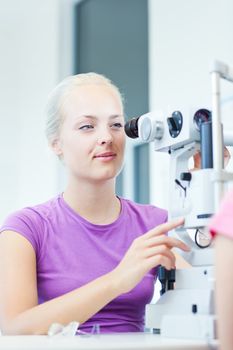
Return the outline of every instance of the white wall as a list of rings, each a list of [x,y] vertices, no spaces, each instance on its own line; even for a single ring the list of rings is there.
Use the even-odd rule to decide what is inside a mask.
[[[150,66],[150,110],[172,106],[187,106],[196,108],[205,107],[211,107],[211,83],[209,71],[210,62],[214,59],[220,59],[233,66],[233,48],[232,43],[233,23],[232,19],[233,7],[233,0],[149,0]],[[151,144],[151,202],[163,207],[167,207],[168,199],[167,195],[168,173],[169,169],[168,156],[164,154],[154,154]],[[223,108],[225,125],[233,130],[233,84],[222,83],[223,96],[228,98]],[[232,160],[228,168],[233,170]]]
[[[0,67],[0,93],[1,97],[0,110],[0,162],[1,166],[0,179],[0,223],[7,214],[16,209],[24,206],[41,202],[48,199],[56,193],[60,187],[59,181],[60,165],[49,149],[44,134],[45,118],[44,109],[48,94],[62,77],[71,73],[71,52],[70,48],[72,40],[71,31],[70,8],[71,0],[62,0],[0,0],[0,40],[1,44]]]

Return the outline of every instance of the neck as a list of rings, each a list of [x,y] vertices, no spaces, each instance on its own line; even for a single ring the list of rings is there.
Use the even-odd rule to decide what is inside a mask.
[[[81,182],[76,183],[74,179],[74,181],[70,181],[66,189],[63,194],[63,197],[66,203],[76,212],[85,219],[90,222],[94,224],[109,224],[115,221],[118,217],[120,213],[120,202],[115,193],[115,180],[106,181],[102,183],[96,184],[86,183],[84,184]]]

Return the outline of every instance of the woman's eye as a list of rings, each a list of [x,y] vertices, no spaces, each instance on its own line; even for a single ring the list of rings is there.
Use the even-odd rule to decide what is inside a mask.
[[[114,128],[120,128],[124,126],[120,123],[115,123],[111,126]]]
[[[93,125],[89,124],[85,124],[87,125],[84,125],[80,127],[79,126],[79,130],[89,130],[94,128]]]

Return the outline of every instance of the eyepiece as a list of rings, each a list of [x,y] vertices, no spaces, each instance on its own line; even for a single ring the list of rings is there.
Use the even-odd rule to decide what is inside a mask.
[[[195,112],[193,119],[195,125],[198,130],[200,131],[201,124],[212,120],[212,115],[211,111],[210,111],[206,109],[199,109],[199,110]]]
[[[138,121],[140,117],[135,117],[137,118],[133,118],[125,123],[124,129],[127,136],[131,138],[137,138],[139,137],[138,132]]]

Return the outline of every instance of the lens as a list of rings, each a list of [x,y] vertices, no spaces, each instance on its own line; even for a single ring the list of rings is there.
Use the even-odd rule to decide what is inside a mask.
[[[131,138],[138,138],[138,121],[139,117],[131,119],[127,122],[126,123],[124,127],[126,135]]]
[[[200,126],[201,124],[206,122],[211,121],[212,117],[212,112],[206,109],[199,109],[194,115],[193,121],[196,126],[196,127],[200,132]]]

